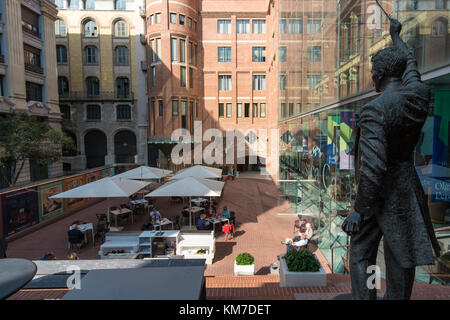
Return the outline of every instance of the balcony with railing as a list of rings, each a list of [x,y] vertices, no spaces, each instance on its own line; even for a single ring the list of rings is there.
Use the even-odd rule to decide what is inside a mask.
[[[118,100],[125,101],[134,101],[134,92],[129,92],[128,94],[120,93],[109,91],[101,91],[97,93],[88,92],[80,91],[72,91],[59,96],[59,100],[74,100],[87,101],[85,100],[92,101]]]
[[[22,30],[27,33],[31,35],[36,37],[41,38],[41,33],[40,33],[38,28],[37,27],[30,24],[26,22],[22,21]]]
[[[25,63],[25,70],[27,71],[36,72],[34,73],[44,74],[44,72],[43,68],[37,65],[36,65]]]
[[[146,15],[146,10],[145,6],[139,6],[139,10],[141,17],[144,17],[145,19]]]

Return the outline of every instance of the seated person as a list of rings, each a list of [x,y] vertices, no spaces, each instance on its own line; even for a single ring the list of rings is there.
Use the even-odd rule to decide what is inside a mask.
[[[77,225],[75,224],[73,224],[71,230],[68,231],[68,234],[69,242],[78,243],[83,244],[84,238],[84,234],[79,230]]]
[[[150,216],[150,218],[153,222],[153,220],[157,223],[159,223],[161,219],[161,215],[159,211],[157,210],[156,205],[149,214]]]
[[[233,224],[236,228],[236,220],[235,213],[236,212],[232,211],[230,213],[230,224]]]
[[[297,248],[303,247],[307,245],[308,243],[308,239],[307,241],[305,233],[300,233],[300,239],[294,239],[293,246]],[[296,240],[298,241],[295,241]]]
[[[286,255],[292,247],[293,240],[289,238],[286,238],[284,242],[281,243],[285,245],[286,245]]]
[[[216,210],[217,210],[215,206],[213,205],[215,204],[210,204],[210,205],[207,211],[206,210],[206,215],[209,217],[215,216],[216,214]]]
[[[56,259],[55,255],[51,252],[47,252],[44,256],[39,259],[43,261],[48,260],[54,260]]]
[[[212,230],[213,226],[212,224],[205,220],[206,216],[205,214],[201,214],[199,219],[197,223],[197,229],[200,230]]]
[[[230,217],[230,210],[226,207],[228,206],[224,206],[223,210],[222,211],[222,217],[225,218],[229,219]]]

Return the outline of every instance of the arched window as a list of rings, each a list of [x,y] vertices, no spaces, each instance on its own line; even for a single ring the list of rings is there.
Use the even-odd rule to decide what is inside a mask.
[[[432,23],[431,30],[431,35],[434,37],[440,37],[445,36],[447,32],[447,28],[446,24],[442,19],[438,19]]]
[[[116,113],[117,115],[117,120],[131,120],[131,107],[128,105],[117,105]]]
[[[117,46],[115,49],[115,57],[116,65],[127,65],[129,64],[128,59],[128,48],[124,46]]]
[[[86,86],[87,96],[90,97],[98,97],[99,95],[99,82],[98,78],[94,77],[88,77],[86,80]]]
[[[125,77],[118,77],[116,80],[116,86],[117,98],[128,98],[129,96],[129,79]]]
[[[63,45],[57,45],[56,47],[57,59],[57,63],[59,64],[63,64],[67,63],[67,50],[65,46]]]
[[[69,83],[66,77],[60,76],[58,78],[58,92],[60,97],[67,97],[69,94]]]
[[[66,37],[67,35],[66,25],[64,21],[59,19],[55,21],[55,35],[61,37]]]
[[[116,37],[128,37],[128,25],[125,21],[121,20],[120,20],[116,22],[114,26],[114,33]]]
[[[86,46],[85,49],[85,63],[88,64],[98,64],[98,50],[96,46]]]
[[[94,21],[90,20],[84,24],[84,36],[87,37],[97,37],[98,35],[98,30],[97,25]]]

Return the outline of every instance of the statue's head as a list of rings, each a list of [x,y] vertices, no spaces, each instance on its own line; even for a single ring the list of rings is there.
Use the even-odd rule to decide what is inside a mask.
[[[407,56],[397,47],[392,47],[392,46],[381,50],[375,54],[372,58],[372,79],[375,86],[376,92],[381,92],[383,89],[383,84],[390,78],[396,78],[401,79],[406,68],[407,60]]]

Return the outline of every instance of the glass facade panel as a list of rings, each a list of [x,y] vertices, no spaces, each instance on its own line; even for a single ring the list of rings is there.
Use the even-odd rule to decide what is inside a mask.
[[[278,64],[280,81],[279,100],[281,121],[289,115],[289,119],[280,122],[279,188],[289,200],[294,211],[314,224],[319,248],[336,272],[343,272],[341,257],[346,255],[346,246],[350,240],[341,229],[341,224],[354,204],[356,191],[354,153],[356,134],[361,108],[376,97],[371,77],[371,58],[375,53],[391,44],[389,33],[389,21],[376,6],[375,0],[332,0],[319,3],[312,0],[295,1],[291,0],[281,0],[278,7],[279,35],[278,46],[287,48],[287,52],[297,52],[295,56],[286,55],[286,62]],[[402,23],[402,37],[415,55],[422,77],[432,90],[432,101],[427,119],[414,154],[416,169],[427,197],[434,228],[450,225],[450,106],[450,75],[447,70],[450,60],[450,38],[448,26],[450,12],[441,1],[417,1],[385,0],[380,1],[388,13]],[[429,281],[429,267],[417,267],[416,281]],[[305,21],[307,38],[303,38],[301,21]],[[380,244],[378,259],[383,259],[383,248]],[[443,246],[446,240],[439,240]],[[287,86],[285,76],[289,81]]]

